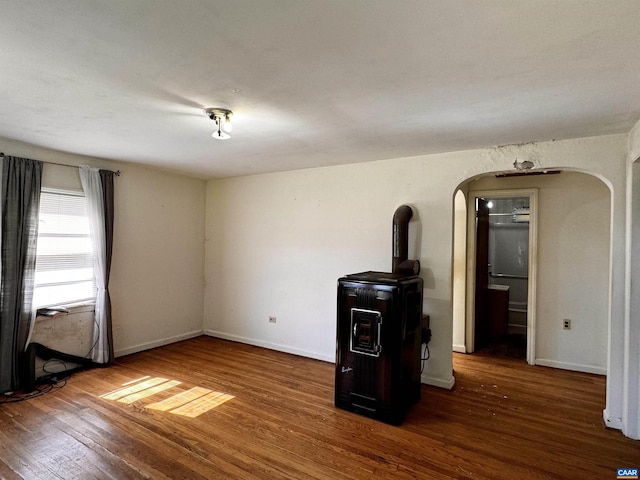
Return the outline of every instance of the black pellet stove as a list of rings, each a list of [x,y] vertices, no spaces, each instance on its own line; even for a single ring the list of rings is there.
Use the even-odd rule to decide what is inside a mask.
[[[408,224],[413,214],[412,208],[405,204],[396,210],[393,221],[393,268],[391,273],[369,271],[345,276],[338,280],[337,341],[335,384],[335,406],[397,425],[401,424],[409,407],[420,399],[420,354],[423,337],[422,333],[428,318],[422,316],[423,281],[418,275],[420,267],[418,260],[407,260],[408,250]]]

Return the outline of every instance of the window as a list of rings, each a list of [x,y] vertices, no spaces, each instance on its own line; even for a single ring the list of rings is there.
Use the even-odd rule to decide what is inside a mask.
[[[82,192],[43,189],[41,193],[34,295],[33,304],[36,308],[80,303],[95,300],[96,288],[93,267],[93,249],[90,234],[88,217],[86,213],[85,197]]]

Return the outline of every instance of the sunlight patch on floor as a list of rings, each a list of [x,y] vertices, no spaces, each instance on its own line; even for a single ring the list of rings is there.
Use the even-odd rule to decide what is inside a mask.
[[[181,406],[181,407],[171,410],[171,413],[194,418],[234,398],[233,396],[220,392],[213,391],[205,396]]]
[[[169,411],[182,406],[191,402],[210,393],[211,390],[200,387],[194,387],[194,388],[175,395],[162,401],[153,403],[146,406],[145,408],[162,411]]]
[[[194,418],[236,397],[225,393],[213,391],[202,387],[194,387],[162,400],[143,405],[147,409],[172,413],[177,415]],[[157,377],[144,376],[138,379],[124,383],[121,388],[100,396],[103,399],[128,404],[139,402],[152,396],[180,385],[180,381]]]
[[[134,402],[151,396],[162,391],[167,390],[182,383],[176,380],[172,380],[155,386],[144,390],[139,392],[133,393],[124,397],[118,399],[118,402],[129,404]]]
[[[108,400],[117,400],[124,397],[129,395],[138,393],[144,390],[166,382],[168,381],[168,379],[162,378],[151,378],[142,382],[119,389],[101,396],[101,398]]]

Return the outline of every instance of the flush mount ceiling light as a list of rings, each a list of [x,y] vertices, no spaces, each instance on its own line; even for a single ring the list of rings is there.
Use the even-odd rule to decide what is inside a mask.
[[[231,110],[220,108],[208,108],[203,111],[209,118],[215,122],[216,126],[216,130],[212,133],[212,137],[221,140],[229,139],[233,128],[231,122],[231,118],[233,114]]]

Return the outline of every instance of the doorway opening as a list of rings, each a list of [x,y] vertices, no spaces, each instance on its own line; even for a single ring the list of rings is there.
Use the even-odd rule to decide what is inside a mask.
[[[487,197],[475,197],[476,235],[476,264],[474,334],[474,351],[494,355],[526,359],[528,298],[530,201],[528,196],[518,197]]]
[[[535,320],[536,222],[537,189],[516,189],[512,190],[468,191],[467,216],[467,300],[465,338],[465,349],[467,353],[481,352],[485,354],[525,359],[530,364],[535,364]]]

